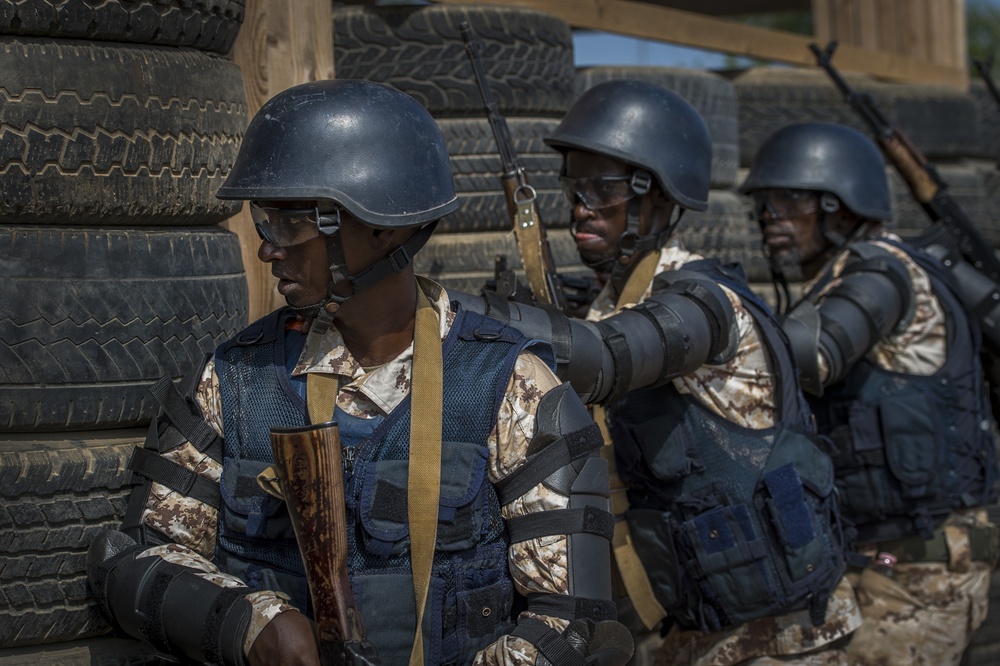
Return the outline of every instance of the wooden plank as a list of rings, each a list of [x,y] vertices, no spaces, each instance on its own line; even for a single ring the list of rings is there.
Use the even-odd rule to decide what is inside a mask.
[[[857,8],[857,19],[858,39],[853,43],[864,48],[892,53],[893,51],[884,47],[882,43],[879,28],[882,18],[879,14],[879,5],[873,0],[862,2]]]
[[[879,50],[899,54],[899,36],[898,32],[900,5],[899,0],[874,0],[877,17],[877,21]]]
[[[248,0],[243,24],[231,54],[232,59],[241,66],[248,98],[248,112],[251,117],[270,97],[291,86],[308,81],[334,78],[332,22],[332,6],[329,0]],[[250,320],[254,321],[285,303],[276,290],[277,280],[271,275],[269,266],[258,260],[257,253],[260,243],[245,205],[241,213],[225,222],[224,226],[239,235],[250,296]]]
[[[504,5],[535,9],[555,15],[574,27],[592,29],[679,44],[727,53],[808,66],[816,65],[814,57],[807,47],[813,38],[786,32],[739,24],[699,14],[628,0],[508,0]],[[966,70],[844,44],[838,49],[834,62],[841,70],[866,73],[889,80],[943,84],[964,89],[967,85]],[[445,4],[497,4],[494,0],[437,0]]]
[[[811,10],[813,22],[813,33],[817,41],[825,44],[834,38],[833,22],[832,18],[833,12],[832,0],[812,0],[811,5]]]

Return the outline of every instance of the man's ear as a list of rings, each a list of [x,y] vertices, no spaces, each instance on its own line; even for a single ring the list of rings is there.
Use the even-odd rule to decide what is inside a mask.
[[[393,249],[401,245],[418,230],[414,228],[371,228],[371,236],[374,247],[380,250]]]

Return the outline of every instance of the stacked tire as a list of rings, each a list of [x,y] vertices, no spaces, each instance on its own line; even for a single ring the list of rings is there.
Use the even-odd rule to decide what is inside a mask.
[[[214,197],[234,161],[246,122],[246,97],[239,68],[225,57],[240,29],[244,0],[134,0],[96,3],[85,0],[0,0],[0,199],[0,274],[6,286],[0,304],[0,615],[0,663],[148,663],[151,658],[135,643],[99,638],[110,630],[86,588],[85,551],[96,532],[120,523],[130,482],[126,462],[156,412],[145,391],[160,376],[180,377],[246,324],[248,300],[238,238],[217,225],[239,209]]]
[[[566,274],[588,274],[577,257],[567,231],[569,215],[558,182],[562,157],[544,144],[543,138],[552,132],[574,99],[576,86],[570,26],[546,13],[500,6],[420,5],[414,6],[351,6],[334,9],[334,53],[336,77],[367,79],[387,83],[413,96],[428,108],[440,127],[449,151],[461,208],[443,220],[425,248],[415,257],[416,269],[450,288],[477,293],[494,275],[494,258],[503,254],[511,268],[521,269],[499,176],[503,168],[461,32],[461,24],[465,21],[482,44],[480,55],[483,70],[500,112],[505,116],[515,150],[536,193],[539,213],[549,231],[548,235],[556,263]]]

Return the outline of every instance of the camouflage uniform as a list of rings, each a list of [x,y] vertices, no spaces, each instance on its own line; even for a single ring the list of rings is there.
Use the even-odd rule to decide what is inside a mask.
[[[990,574],[994,563],[972,560],[966,531],[967,527],[990,527],[984,510],[955,511],[938,530],[944,533],[950,562],[901,562],[895,566],[893,578],[872,569],[850,574],[865,623],[853,636],[847,648],[851,664],[879,666],[890,664],[925,666],[958,665],[973,633],[985,620],[989,603]],[[867,358],[878,367],[898,373],[924,376],[933,374],[944,365],[947,347],[945,313],[933,292],[927,275],[907,253],[888,243],[880,243],[876,238],[871,241],[900,259],[907,268],[914,295],[915,308],[912,320],[905,329],[884,337],[869,351]],[[833,263],[833,276],[840,276],[847,259],[846,253]],[[882,549],[876,544],[866,544],[860,550],[873,557]],[[818,294],[820,299],[839,282],[835,279]],[[824,379],[828,371],[821,357],[820,373]],[[883,232],[882,237],[898,241],[899,237]]]
[[[814,628],[806,610],[778,617],[765,617],[737,627],[709,634],[673,626],[662,643],[657,637],[637,638],[635,662],[642,664],[706,666],[771,663],[770,657],[780,658],[782,664],[822,665],[847,664],[841,644],[862,622],[852,588],[844,579],[830,597],[824,624]],[[678,392],[692,395],[704,406],[716,414],[742,427],[756,429],[770,428],[775,423],[774,384],[764,348],[751,316],[736,293],[722,286],[733,307],[741,338],[736,353],[725,365],[704,365],[693,372],[672,381]],[[686,250],[675,240],[661,250],[655,274],[678,269],[687,263],[703,258]],[[596,298],[587,316],[587,320],[598,321],[616,312],[615,296],[609,283]],[[640,297],[640,302],[652,294],[652,282]]]
[[[387,364],[368,369],[361,367],[349,352],[334,325],[325,335],[309,334],[293,375],[315,372],[334,373],[341,379],[336,405],[349,415],[368,419],[390,413],[410,392],[413,344]],[[223,587],[245,586],[239,578],[220,572],[212,562],[216,539],[217,511],[203,503],[154,483],[142,518],[144,523],[167,536],[175,543],[146,550],[141,556],[155,556],[200,571],[199,575]],[[522,352],[518,357],[489,441],[489,478],[494,483],[524,463],[530,441],[535,432],[535,414],[541,397],[561,384],[546,364],[530,352]],[[512,543],[508,556],[509,570],[519,593],[568,593],[566,536],[555,536]],[[293,608],[280,593],[263,590],[248,595],[254,613],[243,646],[245,654],[268,622],[280,613]],[[534,664],[536,651],[532,645],[519,638],[504,636],[477,656],[476,664]],[[540,485],[502,508],[504,518],[566,508],[568,499]],[[213,361],[206,363],[195,398],[206,422],[222,436],[219,385]],[[186,442],[162,455],[212,481],[219,482],[221,466]],[[430,297],[439,320],[442,340],[448,335],[455,317],[444,289],[429,280],[418,278],[422,290]],[[565,620],[531,614],[560,632],[569,623]]]

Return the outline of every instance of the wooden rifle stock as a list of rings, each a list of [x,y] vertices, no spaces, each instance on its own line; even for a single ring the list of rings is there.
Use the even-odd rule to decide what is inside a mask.
[[[349,581],[347,563],[348,546],[344,496],[344,486],[339,431],[334,421],[322,424],[295,428],[272,428],[270,432],[271,447],[282,493],[287,505],[304,565],[319,637],[321,661],[324,665],[381,664],[373,646],[366,639],[366,630]]]
[[[501,159],[502,173],[500,177],[503,185],[508,213],[513,223],[513,230],[524,270],[532,296],[538,303],[554,305],[558,310],[565,311],[567,302],[537,206],[535,189],[529,184],[524,168],[519,162],[505,119],[498,109],[489,86],[479,58],[482,45],[467,23],[463,21],[460,27],[465,46]]]

